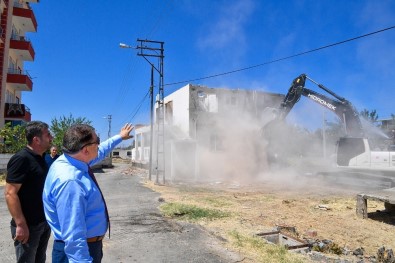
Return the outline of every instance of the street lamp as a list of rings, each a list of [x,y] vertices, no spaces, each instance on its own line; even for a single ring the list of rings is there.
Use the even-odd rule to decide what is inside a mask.
[[[156,69],[154,65],[143,56],[145,55],[139,54],[138,55],[142,56],[148,61],[151,66],[151,75],[150,96],[150,145],[149,166],[149,172],[148,179],[151,180],[152,176],[152,168],[153,162],[152,164],[153,146],[153,133],[154,113],[154,103],[153,99],[154,81],[154,69]],[[126,48],[137,49],[142,47],[134,47],[130,45],[124,43],[120,43],[119,46],[121,48]],[[158,180],[158,176],[156,180],[157,182]]]
[[[165,182],[165,173],[164,132],[164,80],[163,82],[164,74],[163,70],[164,50],[164,42],[160,41],[147,40],[137,39],[139,43],[138,47],[133,47],[129,45],[122,43],[121,42],[119,46],[122,48],[129,48],[138,49],[139,51],[137,55],[143,57],[151,66],[151,133],[150,163],[149,179],[151,179],[152,161],[153,123],[153,112],[154,108],[153,101],[153,73],[154,69],[158,72],[160,76],[159,83],[159,95],[158,106],[159,112],[157,118],[158,122],[157,129],[157,148],[156,181],[157,184],[158,182],[159,173],[163,173],[163,185]],[[159,64],[158,69],[149,59],[150,57],[159,58]],[[158,158],[160,154],[162,158]]]
[[[120,43],[119,46],[121,48],[131,48],[136,49],[136,47],[133,47],[129,45],[122,43]]]

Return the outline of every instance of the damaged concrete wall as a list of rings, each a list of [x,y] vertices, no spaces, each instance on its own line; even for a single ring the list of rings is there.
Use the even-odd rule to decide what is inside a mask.
[[[174,126],[177,130],[174,131],[175,134],[171,134],[173,130],[170,129],[167,135],[174,139],[180,139],[178,138],[183,137],[182,139],[189,137],[190,129],[189,105],[190,95],[190,83],[169,95],[164,98],[165,110],[164,115],[165,121],[165,125],[170,126]]]
[[[180,142],[174,142],[170,156],[166,156],[173,172],[177,170],[178,172],[172,174],[172,178],[183,178],[189,173],[188,177],[197,180],[216,180],[220,178],[232,179],[240,176],[241,173],[245,173],[244,178],[258,173],[266,158],[262,149],[263,147],[260,136],[261,121],[265,107],[278,107],[283,99],[283,95],[246,90],[215,89],[196,85],[188,85],[189,98],[173,96],[173,113],[176,112],[177,99],[189,102],[189,139],[196,143],[195,147],[190,146],[188,150],[194,149],[194,155],[183,151],[183,147],[179,146]],[[177,166],[183,167],[186,162],[189,168],[194,167],[194,170],[185,171],[183,176]],[[176,140],[181,138],[172,138]]]
[[[262,148],[260,134],[264,109],[268,107],[278,107],[283,99],[283,95],[247,90],[215,89],[197,85],[189,84],[165,97],[165,158],[166,178],[174,180],[217,180],[219,175],[228,179],[238,176],[242,173],[249,174],[256,174],[259,170],[265,157],[261,150]],[[156,164],[156,137],[154,128],[153,164]],[[235,169],[236,165],[241,169]]]

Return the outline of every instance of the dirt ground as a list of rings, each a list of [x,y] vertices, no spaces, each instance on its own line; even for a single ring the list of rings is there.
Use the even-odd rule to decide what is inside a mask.
[[[363,184],[348,183],[337,179],[311,176],[301,178],[295,177],[285,182],[278,180],[269,180],[244,184],[239,181],[219,181],[202,183],[196,182],[185,182],[167,181],[165,185],[160,185],[147,181],[146,186],[160,193],[165,202],[177,202],[189,204],[231,212],[234,216],[218,220],[198,222],[211,232],[225,240],[229,240],[229,231],[235,230],[246,235],[252,235],[263,232],[268,232],[277,226],[293,227],[296,231],[293,235],[299,239],[322,240],[330,240],[341,248],[352,252],[360,248],[364,250],[363,257],[367,260],[363,262],[370,262],[368,258],[372,256],[377,256],[378,249],[383,246],[387,249],[395,248],[395,216],[384,211],[384,203],[376,201],[368,201],[368,219],[362,219],[356,215],[356,194],[374,189],[370,182]],[[248,256],[253,258],[253,252]],[[381,187],[376,185],[375,190]],[[240,251],[248,254],[248,251]]]
[[[269,232],[277,226],[294,228],[297,232],[289,234],[302,240],[306,239],[319,241],[330,240],[342,248],[352,252],[360,248],[364,251],[363,256],[366,262],[371,262],[369,258],[374,255],[377,259],[377,252],[380,247],[395,249],[395,215],[385,211],[384,203],[376,201],[368,200],[368,219],[362,219],[356,215],[356,198],[357,194],[379,189],[384,187],[365,180],[356,181],[352,179],[347,181],[331,178],[311,176],[313,177],[297,177],[289,178],[285,181],[269,178],[258,182],[230,181],[222,180],[207,182],[166,180],[166,184],[156,184],[152,181],[146,181],[145,186],[160,193],[165,202],[175,202],[230,212],[232,216],[217,220],[197,222],[211,233],[223,240],[225,245],[247,256],[245,262],[259,262],[254,260],[254,252],[235,246],[230,240],[230,231],[236,231],[247,236],[253,236],[258,233]],[[147,171],[131,167],[126,173],[135,174]],[[341,256],[353,262],[359,262],[356,257]],[[326,255],[337,257],[331,253]],[[276,176],[281,177],[281,173]]]

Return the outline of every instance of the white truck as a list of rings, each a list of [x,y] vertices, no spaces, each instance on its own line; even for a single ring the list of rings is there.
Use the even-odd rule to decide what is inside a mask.
[[[337,165],[341,167],[357,168],[371,170],[375,170],[393,172],[393,176],[395,177],[395,151],[390,151],[393,150],[391,145],[387,149],[373,148],[372,150],[369,140],[366,138],[344,137],[339,139],[337,147]]]

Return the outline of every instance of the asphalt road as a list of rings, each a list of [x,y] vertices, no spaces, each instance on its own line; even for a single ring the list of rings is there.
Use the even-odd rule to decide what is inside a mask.
[[[214,263],[221,262],[238,262],[243,259],[237,254],[224,248],[218,240],[198,226],[185,223],[179,223],[162,217],[158,209],[160,195],[142,185],[143,175],[135,174],[131,175],[122,172],[128,168],[126,164],[115,164],[114,168],[102,170],[95,173],[107,202],[111,223],[111,238],[106,237],[103,242],[104,248],[104,255],[103,262],[119,263],[136,262],[164,262],[210,262]],[[3,192],[4,187],[0,187],[0,262],[15,262],[15,256],[9,228],[10,217],[5,202]],[[47,251],[47,262],[51,262],[52,236]]]

